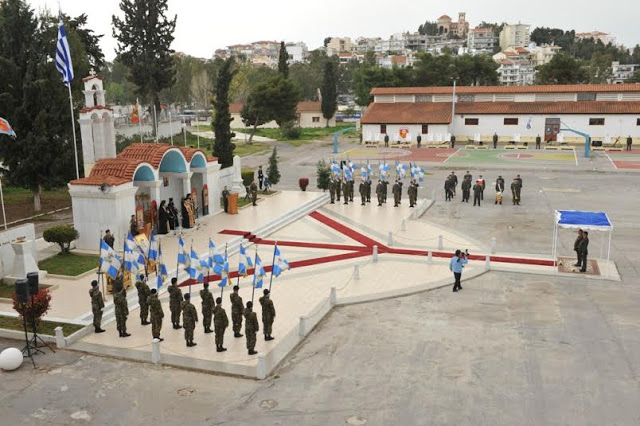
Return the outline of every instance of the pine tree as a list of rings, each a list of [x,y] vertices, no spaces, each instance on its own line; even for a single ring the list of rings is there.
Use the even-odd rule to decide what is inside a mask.
[[[278,72],[285,78],[289,78],[289,68],[288,61],[289,57],[284,41],[282,41],[280,47],[278,65]]]
[[[273,186],[279,183],[281,176],[278,167],[277,149],[275,146],[269,159],[269,165],[267,171],[267,176],[270,186]]]
[[[317,187],[325,192],[329,188],[329,184],[331,176],[331,170],[324,159],[321,159],[317,164]]]
[[[325,64],[325,66],[322,87],[322,99],[321,106],[323,117],[327,120],[326,127],[329,127],[329,121],[334,115],[337,108],[337,84],[334,64],[330,61]]]
[[[229,111],[229,89],[234,73],[232,69],[233,59],[229,58],[223,64],[218,73],[217,79],[217,83],[214,95],[214,119],[212,124],[215,137],[215,141],[213,153],[217,158],[223,169],[233,165],[233,152],[236,146],[231,142],[233,135],[230,128],[231,118]]]
[[[124,20],[114,15],[112,18],[113,36],[119,42],[116,51],[121,61],[129,68],[129,80],[137,86],[137,93],[143,100],[151,103],[150,116],[154,118],[153,105],[158,112],[160,108],[159,94],[161,90],[172,86],[175,78],[174,62],[172,57],[173,51],[170,47],[174,38],[173,34],[176,26],[177,15],[171,20],[166,17],[168,0],[121,0],[120,8],[124,13]],[[152,132],[155,132],[155,120]]]

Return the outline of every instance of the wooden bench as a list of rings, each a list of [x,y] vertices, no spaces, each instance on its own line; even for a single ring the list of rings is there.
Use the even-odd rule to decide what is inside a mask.
[[[529,149],[528,145],[520,144],[522,145],[516,145],[515,149],[516,148],[518,150],[527,150]]]
[[[504,149],[510,150],[514,150],[518,147],[516,145],[512,144],[507,144],[509,145],[505,145]]]
[[[365,141],[364,143],[365,147],[374,147],[376,148],[380,146],[380,142],[378,141]]]
[[[465,148],[466,149],[484,150],[488,149],[488,146],[486,145],[466,145]]]
[[[623,148],[621,147],[603,147],[603,150],[614,151],[618,152],[622,152],[623,150]]]

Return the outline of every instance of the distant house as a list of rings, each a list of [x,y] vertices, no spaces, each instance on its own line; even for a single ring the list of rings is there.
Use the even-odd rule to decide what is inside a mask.
[[[296,123],[300,128],[321,128],[326,126],[326,120],[323,116],[321,108],[321,102],[299,102],[297,106]],[[231,128],[240,129],[246,127],[242,121],[241,113],[243,104],[241,103],[231,103],[229,106],[231,117]],[[271,121],[263,125],[259,126],[259,128],[277,128],[278,126],[275,121]],[[336,124],[335,114],[329,121],[329,126],[333,128]]]

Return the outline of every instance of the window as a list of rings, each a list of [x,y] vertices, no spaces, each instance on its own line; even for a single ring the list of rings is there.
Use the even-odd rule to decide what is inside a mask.
[[[387,126],[385,124],[381,124],[380,127],[380,133],[382,134],[386,134],[387,132]]]
[[[415,100],[416,98],[416,102],[432,102],[433,100],[432,96],[430,95],[416,95]]]
[[[640,126],[640,118],[638,118],[636,124],[638,126]]]
[[[518,118],[504,118],[504,125],[518,125]]]
[[[430,127],[426,124],[423,124],[421,127],[421,134],[428,134],[428,127]]]
[[[466,118],[465,121],[465,125],[478,125],[479,123],[479,119],[477,118]]]
[[[319,123],[320,121],[320,117],[312,117],[312,122],[315,123]]]
[[[577,101],[596,101],[596,93],[594,92],[578,92],[577,95]]]
[[[594,126],[598,125],[599,126],[603,126],[605,123],[605,119],[603,118],[590,118],[589,120],[589,124],[590,126]]]

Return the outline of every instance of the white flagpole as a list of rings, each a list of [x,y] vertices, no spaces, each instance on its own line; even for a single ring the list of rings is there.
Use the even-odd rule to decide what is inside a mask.
[[[2,206],[2,210],[4,223],[4,229],[6,230],[8,229],[6,215],[4,202],[3,193],[2,182],[0,178],[0,201]]]
[[[154,114],[155,132],[155,143],[158,143],[158,125],[156,109],[155,102],[154,104]]]
[[[70,83],[66,83],[69,91],[69,96],[71,116],[72,128],[73,133],[74,151],[75,162],[76,174],[78,180],[79,178],[79,168],[78,161],[77,144],[75,126],[75,120],[73,107],[72,94],[71,90]]]
[[[172,116],[171,111],[169,111],[170,127],[170,132],[171,144],[173,147],[173,141],[172,124]]]

